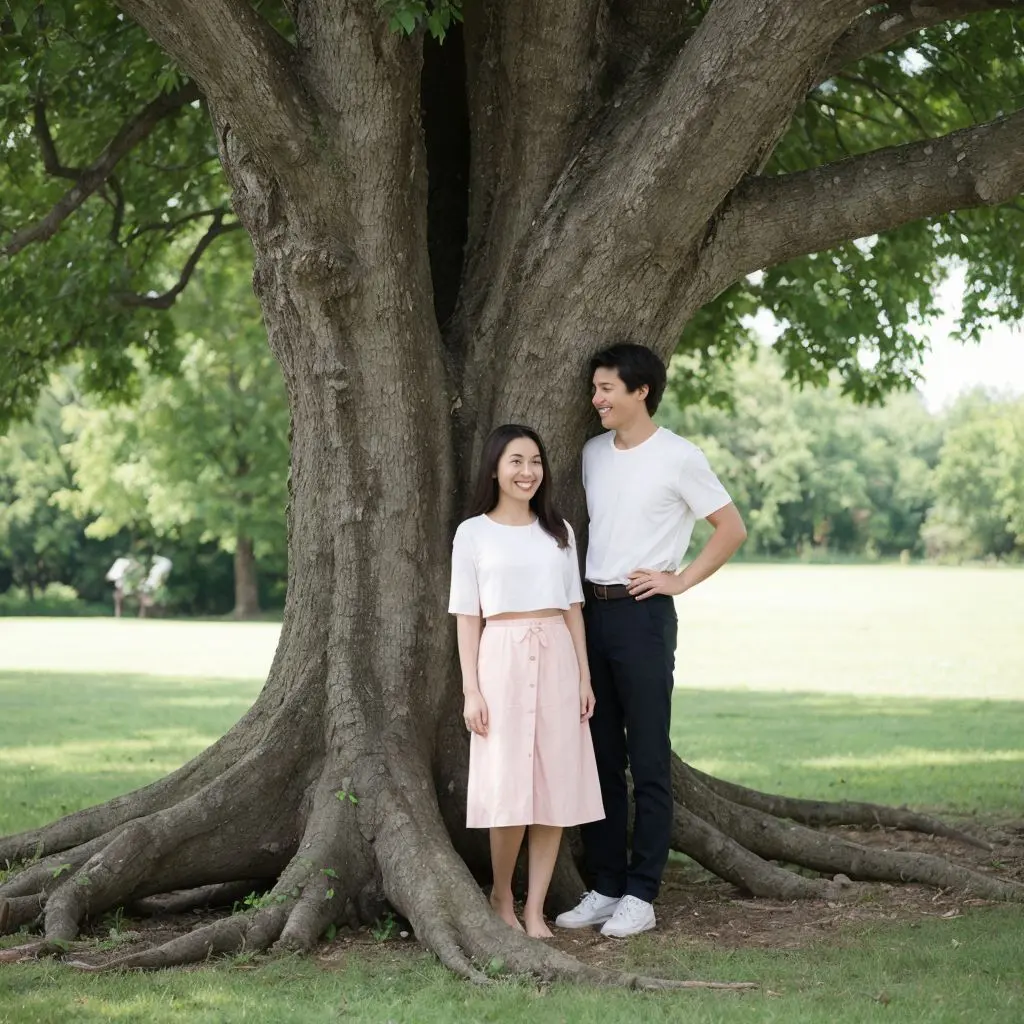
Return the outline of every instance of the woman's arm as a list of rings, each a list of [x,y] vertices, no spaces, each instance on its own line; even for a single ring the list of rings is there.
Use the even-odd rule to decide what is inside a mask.
[[[477,671],[480,638],[482,630],[482,616],[457,614],[457,636],[460,664],[463,682],[464,704],[464,721],[471,731],[481,736],[487,736],[488,716],[486,703],[480,692]]]
[[[592,688],[586,648],[585,630],[581,604],[573,602],[568,610],[562,614],[570,633],[579,665],[580,677],[580,706],[581,722],[587,720],[593,715],[595,700]]]

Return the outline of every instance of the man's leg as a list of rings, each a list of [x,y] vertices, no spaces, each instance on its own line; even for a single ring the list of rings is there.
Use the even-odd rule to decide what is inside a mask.
[[[605,896],[618,898],[624,894],[627,877],[627,835],[628,793],[625,774],[627,753],[622,703],[611,672],[604,640],[608,617],[617,611],[610,604],[592,599],[586,604],[586,630],[588,658],[596,704],[590,724],[605,813],[605,819],[581,825],[589,885],[595,891]]]
[[[670,727],[674,658],[677,630],[675,609],[671,598],[659,596],[639,602],[633,602],[619,624],[614,645],[609,641],[613,675],[619,680],[618,690],[622,697],[630,769],[634,786],[635,813],[632,848],[625,893],[651,904],[657,895],[670,848],[674,800],[671,785],[671,750]]]

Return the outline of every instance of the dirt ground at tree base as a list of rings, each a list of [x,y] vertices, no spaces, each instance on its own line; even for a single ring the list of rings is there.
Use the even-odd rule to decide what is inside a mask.
[[[915,884],[853,883],[839,900],[776,901],[748,896],[684,859],[672,857],[656,906],[658,926],[645,940],[677,949],[713,946],[720,949],[753,948],[797,950],[863,926],[957,917],[975,908],[994,904],[961,891],[941,890]],[[987,839],[994,848],[990,851],[938,837],[888,830],[835,829],[845,838],[871,846],[944,856],[980,871],[1024,882],[1024,821],[969,826],[971,832]],[[99,967],[134,951],[162,943],[219,917],[224,911],[195,911],[153,919],[108,914],[68,950],[68,958]],[[317,949],[315,959],[327,969],[338,969],[353,953],[371,957],[374,949],[386,950],[390,958],[423,953],[402,919],[390,918],[360,930],[343,929]],[[602,937],[597,928],[572,931],[557,929],[549,943],[591,965],[612,968],[621,966],[627,943]],[[4,945],[19,941],[10,935]]]
[[[995,905],[993,901],[974,898],[968,893],[913,884],[853,883],[839,901],[807,900],[784,902],[748,896],[731,885],[704,874],[698,867],[673,860],[668,867],[656,906],[657,927],[648,940],[673,947],[760,948],[796,950],[831,937],[852,926],[911,922],[929,918],[953,918],[969,912],[972,908]],[[980,871],[1024,882],[1024,821],[970,830],[988,839],[995,849],[988,851],[943,838],[885,830],[833,829],[851,841],[882,848],[942,856]],[[554,945],[595,966],[615,966],[622,942],[602,937],[596,928],[576,932],[556,931]]]

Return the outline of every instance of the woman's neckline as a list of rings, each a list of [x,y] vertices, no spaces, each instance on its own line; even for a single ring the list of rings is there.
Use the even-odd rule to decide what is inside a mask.
[[[522,529],[529,528],[537,524],[538,519],[535,515],[529,523],[513,524],[502,523],[495,520],[487,513],[483,513],[481,516],[493,525],[513,529]]]

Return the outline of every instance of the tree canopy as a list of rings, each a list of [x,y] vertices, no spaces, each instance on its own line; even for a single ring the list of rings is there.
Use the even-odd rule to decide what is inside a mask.
[[[127,389],[135,374],[131,348],[143,353],[156,369],[174,367],[173,333],[167,311],[184,288],[203,253],[218,236],[236,226],[201,94],[135,24],[106,2],[13,4],[2,22],[3,60],[0,113],[5,129],[5,158],[0,168],[0,218],[4,272],[0,277],[0,305],[4,310],[1,342],[7,355],[0,408],[6,419],[26,412],[51,371],[74,358],[83,365],[83,386],[99,390]]]
[[[54,500],[91,520],[86,532],[99,539],[139,526],[155,536],[177,538],[191,526],[200,544],[210,540],[235,557],[240,578],[236,609],[241,616],[256,613],[255,564],[264,557],[284,560],[288,414],[281,374],[268,348],[258,308],[239,266],[245,256],[219,253],[200,270],[200,280],[173,311],[178,368],[174,375],[157,374],[136,351],[137,397],[131,402],[68,410],[63,423],[73,436],[65,450],[74,470],[74,488],[63,488]],[[245,585],[251,589],[247,599],[240,593]]]
[[[745,317],[763,307],[785,326],[776,344],[792,381],[821,383],[837,369],[848,392],[866,400],[914,383],[925,338],[908,328],[935,314],[935,291],[953,258],[964,262],[968,279],[959,333],[973,339],[990,320],[1024,317],[1024,248],[1019,243],[1024,205],[1012,160],[992,186],[973,188],[973,162],[999,166],[1003,148],[1020,145],[1024,76],[1024,19],[1019,3],[965,0],[928,5],[889,4],[841,40],[759,171],[736,196],[768,205],[774,181],[791,180],[796,191],[846,182],[845,159],[877,153],[876,170],[893,178],[889,186],[872,176],[878,212],[813,226],[813,243],[795,242],[804,224],[782,229],[763,252],[751,251],[747,273],[692,315],[679,348],[693,354],[691,395],[713,391],[717,369],[753,343]],[[2,24],[0,115],[7,129],[0,178],[0,305],[5,311],[0,334],[8,365],[0,385],[0,416],[26,415],[51,370],[72,358],[82,363],[84,387],[130,392],[142,353],[155,370],[173,369],[178,358],[167,313],[210,246],[237,227],[200,90],[136,23],[102,0],[11,0]],[[684,3],[640,15],[627,4],[611,4],[609,31],[623,34],[623,51],[601,86],[607,92],[653,42],[656,22],[667,37],[686,37],[699,25],[707,3]],[[930,155],[928,140],[949,136],[952,179],[964,178],[961,202],[923,200],[912,183],[895,177],[904,160]],[[458,30],[459,5],[395,0],[380,7],[395,31],[408,32],[425,22],[436,37]],[[269,2],[254,6],[290,42],[295,32],[286,4]],[[438,47],[437,61],[454,64],[460,60],[459,40]],[[729,230],[730,201],[707,231]],[[971,155],[972,140],[990,139],[992,150]]]

